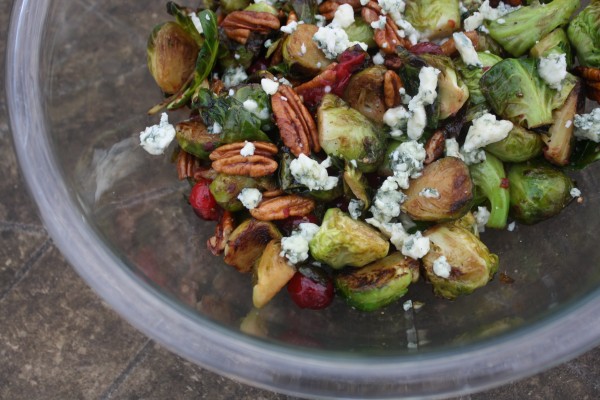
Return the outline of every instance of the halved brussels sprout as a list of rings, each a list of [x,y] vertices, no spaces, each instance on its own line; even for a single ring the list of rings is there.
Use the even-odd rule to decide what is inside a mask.
[[[502,58],[493,54],[482,52],[478,52],[478,58],[482,65],[482,68],[475,68],[468,66],[461,60],[455,61],[456,67],[468,89],[469,99],[467,117],[468,122],[489,111],[489,107],[483,94],[480,87],[480,81],[485,71],[502,60]]]
[[[486,151],[494,155],[503,162],[523,162],[539,156],[542,152],[543,143],[541,135],[523,128],[518,125],[514,125],[507,137],[500,141],[490,144],[485,147]]]
[[[483,75],[480,81],[480,89],[494,112],[501,117],[529,128],[533,128],[552,123],[553,92],[538,74],[535,60],[529,59],[504,59],[493,66]]]
[[[253,3],[248,5],[243,11],[263,12],[271,14],[278,16],[279,14],[278,10],[274,7],[266,2],[261,2],[257,3]]]
[[[449,299],[454,299],[461,295],[469,294],[478,288],[485,286],[492,278],[498,268],[498,257],[494,254],[470,231],[454,223],[444,223],[433,227],[427,230],[424,235],[430,239],[430,251],[422,260],[425,273],[427,278],[432,284],[436,295]]]
[[[312,38],[319,28],[315,25],[309,24],[300,24],[295,31],[284,40],[282,47],[282,54],[285,61],[290,66],[291,70],[312,77],[323,71],[331,62],[319,48],[316,43]]]
[[[473,186],[467,165],[459,159],[454,157],[444,157],[426,166],[421,176],[411,181],[409,188],[403,192],[408,196],[400,208],[413,219],[419,221],[439,221],[459,218],[469,210],[472,204],[473,196]]]
[[[572,198],[569,191],[573,188],[572,181],[564,173],[542,161],[533,161],[525,163],[511,165],[508,174],[510,185],[510,195],[511,215],[520,222],[527,224],[534,224],[558,214],[569,202]]]
[[[540,135],[545,145],[543,150],[544,156],[548,161],[555,165],[564,166],[569,163],[573,147],[574,133],[574,119],[579,107],[583,101],[582,92],[582,86],[579,82],[574,89],[570,93],[562,107],[554,111],[553,115],[554,119],[554,123],[549,129],[547,135]]]
[[[274,224],[266,221],[259,221],[255,219],[248,219],[240,224],[230,235],[225,246],[224,255],[224,262],[234,267],[239,271],[244,273],[251,271],[255,263],[264,251],[268,243],[272,240],[279,240],[282,236]]]
[[[256,308],[260,308],[267,304],[288,282],[292,278],[295,273],[295,268],[288,263],[286,258],[281,256],[281,244],[279,240],[272,240],[266,246],[256,265],[255,272],[255,283],[253,287],[253,303]]]
[[[322,148],[328,155],[341,158],[349,162],[355,159],[358,169],[364,172],[371,172],[376,170],[385,150],[385,140],[379,129],[366,117],[358,111],[350,107],[340,98],[332,94],[325,94],[317,112],[319,139]]]
[[[445,60],[447,61],[433,66],[442,71],[438,76],[438,88],[439,114],[439,119],[443,120],[457,113],[463,106],[469,98],[469,88],[465,83],[458,75],[450,59]],[[437,58],[441,61],[441,55]]]
[[[154,28],[148,40],[147,47],[147,61],[149,70],[155,81],[162,91],[168,94],[172,94],[178,92],[188,80],[195,69],[199,48],[195,40],[182,28],[175,22],[167,22]]]
[[[589,5],[570,22],[567,33],[570,41],[577,53],[577,58],[580,65],[588,67],[600,68],[600,2],[596,0],[592,0]]]
[[[208,133],[207,128],[200,120],[188,120],[176,124],[176,138],[179,145],[183,150],[200,158],[201,159],[208,159],[209,154],[217,147],[221,144],[221,139],[219,135]]]
[[[354,22],[349,26],[343,29],[347,34],[349,42],[361,42],[367,44],[368,48],[373,48],[377,46],[377,45],[374,39],[374,33],[373,29],[370,24],[365,21],[362,17],[355,17]]]
[[[381,123],[386,109],[383,97],[383,90],[384,74],[388,71],[386,67],[377,65],[352,75],[346,88],[344,94],[344,98],[352,108],[357,110],[372,120]]]
[[[422,33],[423,37],[430,39],[435,39],[449,36],[455,31],[460,29],[461,19],[458,0],[407,0],[405,12],[406,20]]]
[[[469,167],[473,182],[477,189],[489,200],[491,208],[489,220],[486,224],[487,227],[501,229],[506,226],[510,202],[509,188],[505,183],[506,175],[504,169],[503,163],[492,154],[486,153],[486,159],[480,163],[474,164]]]
[[[360,267],[386,256],[389,249],[389,242],[376,230],[364,222],[355,220],[337,208],[327,209],[320,228],[309,244],[311,256],[318,261],[325,263],[335,269],[339,269],[345,266]]]
[[[344,183],[351,193],[355,197],[362,202],[363,206],[363,211],[369,208],[371,203],[369,193],[369,188],[368,183],[366,177],[349,163],[347,163],[343,175],[343,179]]]
[[[219,3],[222,10],[227,14],[232,13],[232,12],[245,9],[250,4],[250,0],[219,0]]]
[[[219,205],[227,211],[236,212],[245,208],[237,197],[244,188],[262,188],[266,190],[272,190],[276,188],[271,177],[262,177],[257,179],[245,176],[224,174],[219,173],[211,183],[209,187],[211,193]]]
[[[543,57],[547,57],[551,54],[565,54],[567,65],[567,69],[571,69],[573,62],[573,55],[570,44],[564,29],[558,28],[547,35],[538,42],[530,49],[529,53],[531,57],[538,59]]]
[[[567,24],[571,16],[580,5],[579,0],[554,0],[549,3],[543,4],[536,2],[529,6],[525,6],[504,16],[500,19],[493,21],[487,21],[486,26],[491,37],[503,46],[504,49],[514,56],[518,57],[526,53],[534,44],[559,26]]]
[[[338,291],[351,306],[363,311],[373,311],[383,307],[395,301],[405,295],[410,284],[417,281],[419,277],[419,262],[403,255],[399,252],[394,252],[388,256],[367,265],[359,269],[351,269],[342,271],[334,277],[334,282]]]

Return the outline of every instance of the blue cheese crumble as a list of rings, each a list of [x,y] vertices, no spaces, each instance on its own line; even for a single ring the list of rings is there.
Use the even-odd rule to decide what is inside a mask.
[[[438,276],[442,278],[446,279],[450,277],[451,270],[451,266],[448,262],[445,256],[439,256],[433,263],[433,273]]]
[[[476,221],[478,232],[484,232],[485,230],[485,226],[489,220],[490,216],[490,214],[489,210],[485,207],[479,206],[477,211],[473,214],[476,220]]]
[[[600,108],[595,108],[591,113],[579,115],[576,115],[574,119],[575,131],[575,136],[579,139],[585,139],[590,140],[597,143],[600,142]]]
[[[363,208],[364,208],[364,202],[360,200],[356,199],[351,199],[348,205],[348,211],[351,217],[356,220],[361,216]]]
[[[419,196],[427,198],[435,199],[439,199],[440,198],[440,194],[438,190],[434,188],[426,187],[419,192]]]
[[[513,128],[512,122],[504,120],[496,120],[496,116],[489,113],[487,113],[474,120],[472,125],[469,129],[467,134],[463,148],[465,152],[471,152],[477,149],[484,147],[489,144],[497,142],[507,137],[509,133]]]
[[[248,77],[243,66],[233,68],[228,68],[225,72],[222,78],[223,83],[226,88],[230,88],[244,82]]]
[[[319,226],[312,223],[301,223],[298,227],[299,229],[295,231],[288,237],[282,237],[281,242],[282,250],[279,255],[288,259],[289,263],[294,264],[305,261],[308,257],[309,253],[309,243],[319,230]]]
[[[297,182],[305,186],[310,190],[329,190],[334,188],[338,183],[338,177],[334,177],[328,176],[327,168],[331,167],[331,161],[329,157],[319,164],[319,162],[310,158],[304,154],[300,154],[298,158],[293,160],[290,164],[290,170],[292,175]]]
[[[169,123],[167,113],[162,113],[159,124],[148,127],[142,132],[140,134],[140,144],[146,152],[152,155],[162,155],[166,149],[176,136],[176,131],[174,126]]]
[[[237,197],[241,202],[246,209],[251,210],[257,207],[262,200],[262,196],[261,192],[257,189],[253,188],[244,188]]]
[[[245,141],[245,145],[244,146],[240,151],[240,155],[246,157],[254,155],[255,149],[255,145],[251,142]]]
[[[261,86],[264,91],[269,95],[274,95],[277,91],[279,87],[279,83],[273,80],[267,78],[263,78],[262,80],[261,78]]]
[[[402,254],[408,257],[412,258],[416,260],[422,258],[429,252],[430,248],[430,241],[428,237],[423,237],[420,231],[418,231],[414,234],[410,235],[405,239],[401,250]]]
[[[458,32],[453,34],[454,41],[457,49],[464,63],[468,66],[473,66],[481,68],[482,64],[479,59],[478,55],[473,44],[469,38],[462,32]]]
[[[540,76],[552,89],[561,90],[563,82],[567,75],[567,69],[566,54],[551,54],[547,57],[543,57],[538,60],[538,72]]]

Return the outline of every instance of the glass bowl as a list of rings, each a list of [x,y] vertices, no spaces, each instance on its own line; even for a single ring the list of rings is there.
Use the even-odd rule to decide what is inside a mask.
[[[337,299],[331,307],[317,313],[296,308],[284,292],[260,312],[252,311],[250,276],[240,274],[208,253],[205,244],[214,227],[196,218],[184,198],[190,186],[178,180],[169,156],[152,157],[138,146],[138,132],[158,120],[145,114],[161,97],[146,69],[146,38],[154,25],[168,18],[162,1],[17,0],[14,4],[7,57],[7,93],[14,140],[22,170],[49,233],[68,260],[96,292],[134,326],[169,349],[206,368],[253,385],[302,396],[360,398],[425,397],[467,393],[535,373],[571,358],[598,344],[600,336],[600,268],[600,248],[597,244],[599,165],[575,177],[586,201],[570,205],[560,216],[532,227],[519,226],[514,232],[486,232],[482,240],[502,259],[499,271],[515,280],[510,285],[497,278],[485,288],[452,302],[435,299],[429,286],[423,282],[412,286],[406,298],[425,303],[419,310],[404,311],[402,301],[376,313],[359,313]],[[172,112],[172,120],[184,117]]]

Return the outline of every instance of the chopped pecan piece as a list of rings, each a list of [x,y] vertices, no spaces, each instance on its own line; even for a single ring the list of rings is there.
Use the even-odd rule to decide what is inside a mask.
[[[336,11],[339,6],[343,4],[348,4],[352,6],[355,12],[359,11],[361,7],[360,0],[327,0],[319,5],[319,14],[323,15],[327,20],[333,19]]]
[[[423,164],[427,165],[435,161],[440,158],[444,155],[445,143],[445,136],[443,130],[437,130],[427,141],[425,145],[426,157]]]
[[[395,54],[397,46],[401,46],[408,49],[412,46],[408,39],[402,37],[398,34],[399,28],[393,20],[390,15],[387,15],[384,29],[380,29],[378,28],[374,30],[374,39],[381,51],[387,54]],[[370,24],[379,20],[380,16],[383,16],[381,8],[377,2],[372,0],[367,5],[362,8],[361,13],[362,16],[365,21]]]
[[[240,151],[243,149],[246,144],[245,142],[236,142],[221,146],[211,152],[209,158],[213,161],[221,159],[228,158],[233,156],[240,155]],[[271,143],[265,142],[260,142],[250,142],[255,146],[254,155],[263,156],[271,158],[277,154],[278,150],[277,146]]]
[[[284,191],[280,189],[272,189],[274,190],[269,190],[262,193],[262,196],[264,199],[277,197],[283,195],[284,193]]]
[[[595,68],[578,66],[574,70],[575,74],[583,78],[588,81],[591,81],[600,82],[600,69]]]
[[[215,229],[215,235],[208,239],[207,244],[208,249],[214,255],[218,255],[222,253],[228,240],[231,233],[235,227],[235,221],[233,215],[230,211],[225,210],[222,215]]]
[[[273,30],[278,30],[280,27],[280,22],[276,15],[266,12],[242,11],[234,11],[225,17],[220,26],[229,38],[241,44],[246,44],[251,32],[256,32],[260,34],[266,34]]]
[[[397,107],[401,104],[400,89],[404,87],[403,83],[399,75],[395,71],[388,70],[384,75],[384,82],[383,86],[384,94],[384,102],[387,108],[392,108]]]
[[[443,54],[450,57],[457,55],[458,53],[454,39],[451,37],[440,46]],[[469,39],[472,43],[475,48],[477,48],[479,41],[479,37],[476,31],[466,31],[465,34]]]
[[[197,158],[193,155],[184,151],[185,150],[180,150],[177,156],[176,164],[179,181],[188,178],[193,177],[195,171],[198,166],[198,162]]]
[[[320,151],[317,127],[310,113],[300,98],[292,88],[286,85],[280,85],[277,93],[271,96],[271,100],[272,110],[283,142],[297,158],[300,154],[311,155],[311,150],[316,152]]]
[[[250,214],[255,218],[259,220],[266,221],[281,220],[290,217],[296,217],[305,216],[311,213],[314,209],[316,205],[314,200],[297,195],[286,195],[265,200],[260,203],[258,207],[250,210]]]
[[[277,162],[270,157],[259,155],[254,155],[246,157],[239,154],[213,161],[212,168],[218,172],[224,173],[230,175],[240,175],[254,177],[258,177],[270,175],[276,171],[278,166]]]

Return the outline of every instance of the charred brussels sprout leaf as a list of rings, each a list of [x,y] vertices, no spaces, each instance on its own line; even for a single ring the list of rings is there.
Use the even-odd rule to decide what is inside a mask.
[[[430,65],[441,71],[438,77],[438,94],[437,101],[439,104],[439,119],[445,119],[455,114],[459,111],[469,98],[469,88],[457,73],[454,64],[450,58],[443,56],[425,55],[424,57]]]
[[[224,255],[224,262],[234,267],[241,272],[250,272],[256,262],[264,251],[268,243],[274,240],[278,240],[282,237],[275,225],[269,222],[250,219],[241,223],[231,234],[225,246]]]
[[[424,169],[422,175],[411,182],[409,187],[405,192],[407,198],[401,207],[412,219],[419,221],[439,221],[459,218],[469,210],[472,204],[473,196],[473,185],[468,168],[464,162],[454,157],[445,157],[430,164]]]
[[[194,70],[199,47],[190,35],[175,22],[168,22],[155,27],[148,40],[147,51],[147,58],[149,71],[162,91],[168,94],[175,93],[181,89],[188,79]]]
[[[280,255],[281,251],[281,244],[279,240],[273,240],[268,243],[256,264],[255,273],[255,284],[253,287],[253,303],[256,308],[260,308],[267,304],[288,282],[292,278],[295,273],[295,269],[287,262],[286,258]]]
[[[405,14],[407,20],[426,37],[429,39],[434,39],[449,36],[454,31],[460,28],[460,21],[459,0],[407,0]]]
[[[430,251],[422,260],[427,279],[432,283],[435,293],[439,296],[449,299],[454,299],[461,295],[469,294],[478,288],[485,286],[492,278],[498,268],[498,257],[490,252],[486,246],[470,231],[454,223],[445,223],[433,227],[426,231],[424,236],[429,237],[431,245]]]
[[[578,60],[581,66],[600,68],[600,1],[596,0],[592,0],[588,6],[572,20],[567,31],[569,39],[576,50]]]
[[[531,129],[552,123],[552,112],[553,94],[551,90],[538,74],[535,61],[530,59],[506,59],[492,66],[482,77],[480,81],[481,91],[494,112],[503,118]]]
[[[552,54],[565,54],[567,63],[567,69],[571,68],[573,64],[573,57],[570,44],[564,29],[560,28],[553,31],[537,43],[530,50],[531,57],[539,59],[543,57],[547,57]]]
[[[468,121],[472,120],[485,113],[490,109],[483,94],[480,87],[480,78],[484,75],[485,71],[502,60],[499,56],[483,52],[478,52],[478,56],[483,68],[475,68],[468,66],[461,60],[455,62],[456,67],[465,83],[468,88],[469,96],[469,100],[467,116]]]
[[[509,170],[508,176],[510,184],[510,196],[511,214],[520,222],[527,224],[534,224],[558,214],[571,200],[570,190],[574,187],[571,180],[561,171],[541,161],[533,161],[525,163],[512,165]]]
[[[350,107],[340,98],[332,94],[327,94],[323,98],[317,112],[319,141],[323,149],[328,155],[341,158],[349,162],[356,160],[358,169],[364,172],[370,172],[376,170],[385,150],[385,140],[379,129],[366,117],[358,111]]]
[[[318,28],[316,25],[308,24],[299,24],[297,29],[284,40],[282,47],[282,55],[287,64],[290,66],[290,70],[308,76],[314,76],[323,71],[331,62],[325,55],[322,50],[320,50],[312,39]]]
[[[363,211],[369,208],[371,203],[369,193],[369,189],[368,182],[366,178],[363,173],[359,171],[350,164],[348,163],[343,174],[343,181],[345,185],[349,190],[352,194],[355,197],[363,203]]]
[[[542,153],[543,143],[541,135],[516,125],[515,124],[507,137],[500,141],[487,145],[484,149],[502,161],[507,162],[523,162],[534,158],[538,156]]]
[[[395,252],[384,258],[376,261],[358,269],[345,270],[336,275],[334,281],[339,293],[343,296],[350,305],[364,311],[373,311],[392,303],[406,294],[409,285],[417,280],[419,276],[419,262],[403,255],[399,252]]]
[[[486,226],[492,228],[503,229],[506,225],[510,202],[510,197],[508,187],[503,183],[506,178],[504,167],[501,161],[489,153],[486,153],[486,158],[483,162],[469,166],[470,172],[474,184],[483,194],[488,200],[490,204],[490,216]]]
[[[384,75],[388,68],[381,66],[373,66],[355,74],[351,77],[348,85],[345,90],[344,98],[352,108],[357,110],[372,120],[379,123],[383,122],[383,116],[386,110],[383,97],[383,89]]]
[[[180,147],[185,151],[194,155],[201,159],[208,159],[210,153],[221,144],[220,136],[208,133],[207,128],[202,122],[195,120],[182,121],[176,125],[176,138]]]
[[[389,242],[382,237],[380,233],[370,226],[363,222],[355,220],[337,208],[333,208],[326,211],[320,229],[309,243],[310,253],[317,261],[323,262],[335,269],[339,269],[345,266],[360,267],[386,256],[389,249]]]
[[[574,134],[574,125],[572,124],[579,107],[583,101],[582,92],[582,85],[578,83],[569,95],[561,108],[554,111],[554,123],[549,129],[547,135],[540,135],[545,145],[543,152],[546,159],[554,165],[564,166],[569,163],[573,148]]]
[[[498,20],[486,22],[486,27],[488,28],[490,36],[500,44],[508,52],[513,56],[518,57],[526,53],[534,44],[556,28],[567,23],[572,15],[579,6],[579,0],[553,0],[552,2],[544,4],[536,3],[530,6],[523,7],[504,16],[501,24]]]

